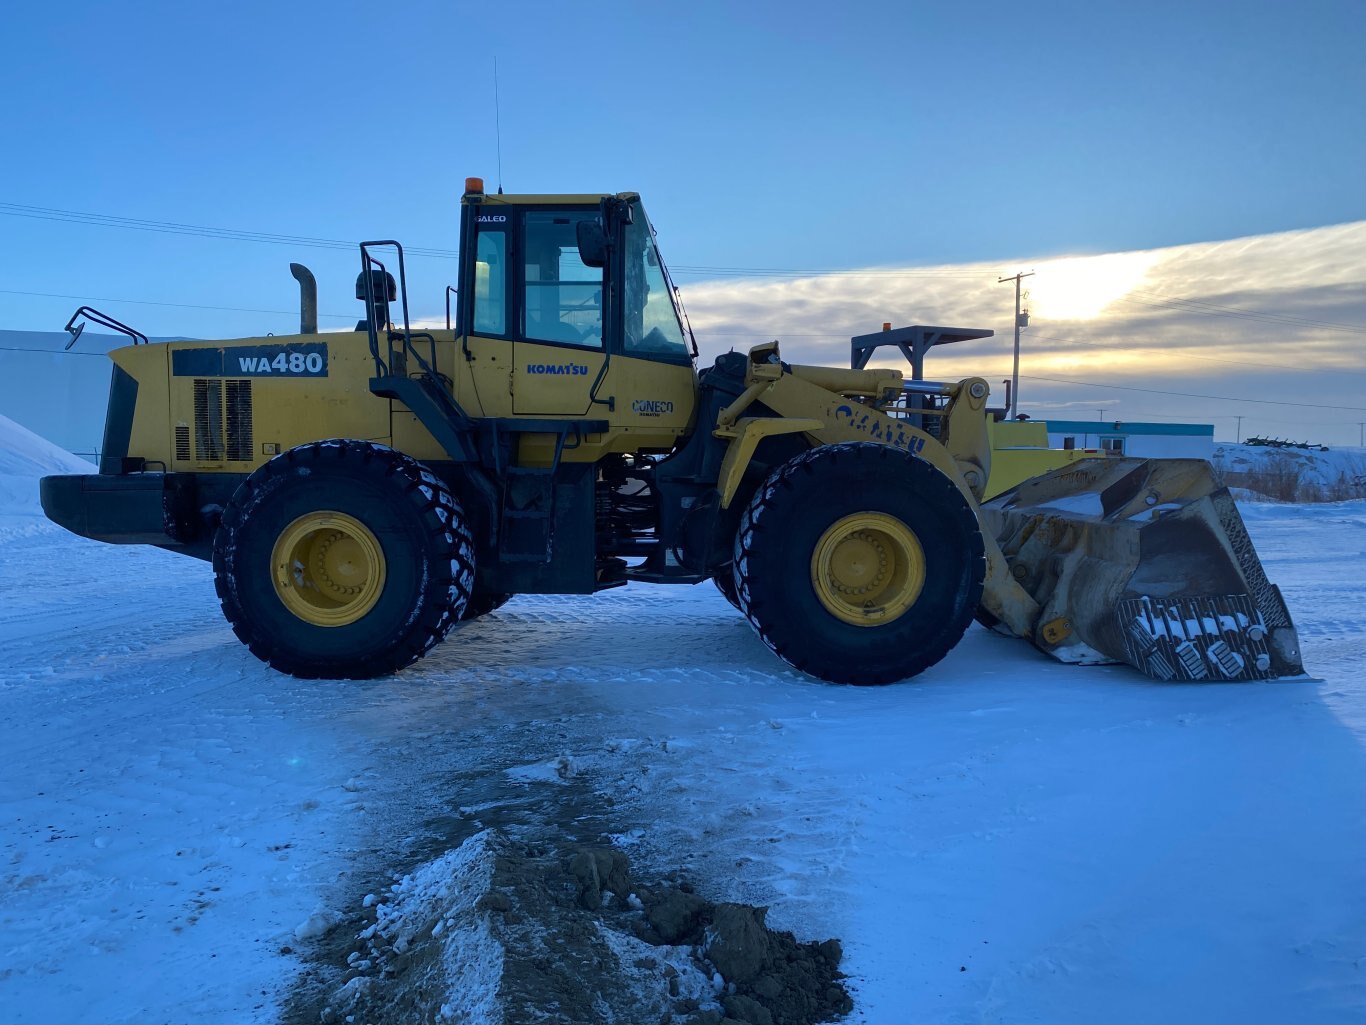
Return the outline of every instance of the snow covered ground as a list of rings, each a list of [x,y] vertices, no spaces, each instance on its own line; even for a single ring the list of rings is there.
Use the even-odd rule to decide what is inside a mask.
[[[1285,590],[1314,680],[1254,685],[1157,685],[1122,667],[1069,668],[975,626],[948,659],[912,683],[867,690],[822,685],[786,669],[712,588],[628,587],[591,598],[523,597],[465,628],[407,673],[370,683],[304,682],[273,674],[238,644],[219,614],[207,565],[154,549],[98,545],[42,524],[18,483],[61,462],[8,434],[8,450],[45,466],[0,464],[7,496],[0,523],[0,999],[13,1023],[277,1022],[316,939],[340,919],[339,931],[401,874],[422,873],[492,816],[552,815],[574,790],[573,817],[613,835],[639,872],[684,869],[707,898],[771,905],[770,923],[807,939],[841,938],[857,1022],[1361,1022],[1366,1003],[1366,502],[1243,508],[1271,578]]]

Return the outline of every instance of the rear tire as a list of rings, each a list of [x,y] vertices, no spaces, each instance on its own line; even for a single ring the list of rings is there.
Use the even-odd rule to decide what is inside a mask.
[[[903,451],[874,443],[850,443],[816,447],[778,467],[758,490],[742,516],[734,554],[739,606],[763,641],[785,661],[804,672],[831,682],[877,686],[914,676],[941,660],[962,636],[979,605],[986,570],[983,543],[975,512],[954,483],[934,466]]]
[[[390,674],[412,663],[445,637],[467,607],[474,581],[474,546],[462,509],[447,487],[415,460],[393,449],[363,441],[331,440],[299,446],[261,466],[239,487],[224,511],[214,546],[215,585],[226,619],[251,652],[277,670],[297,677],[366,679]]]

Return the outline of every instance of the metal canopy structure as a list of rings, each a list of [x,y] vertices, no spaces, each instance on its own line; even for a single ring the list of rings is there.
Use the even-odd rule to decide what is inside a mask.
[[[882,346],[895,345],[912,365],[912,380],[924,380],[923,366],[925,353],[933,346],[994,336],[994,330],[936,326],[918,325],[886,330],[875,333],[852,337],[851,366],[855,369],[865,368],[875,349]]]

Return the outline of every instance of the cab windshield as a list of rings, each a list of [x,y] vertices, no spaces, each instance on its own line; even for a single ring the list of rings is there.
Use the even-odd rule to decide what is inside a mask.
[[[689,358],[689,350],[675,296],[654,241],[653,230],[639,202],[633,204],[633,220],[625,229],[624,258],[625,266],[624,325],[624,349],[627,354]]]

